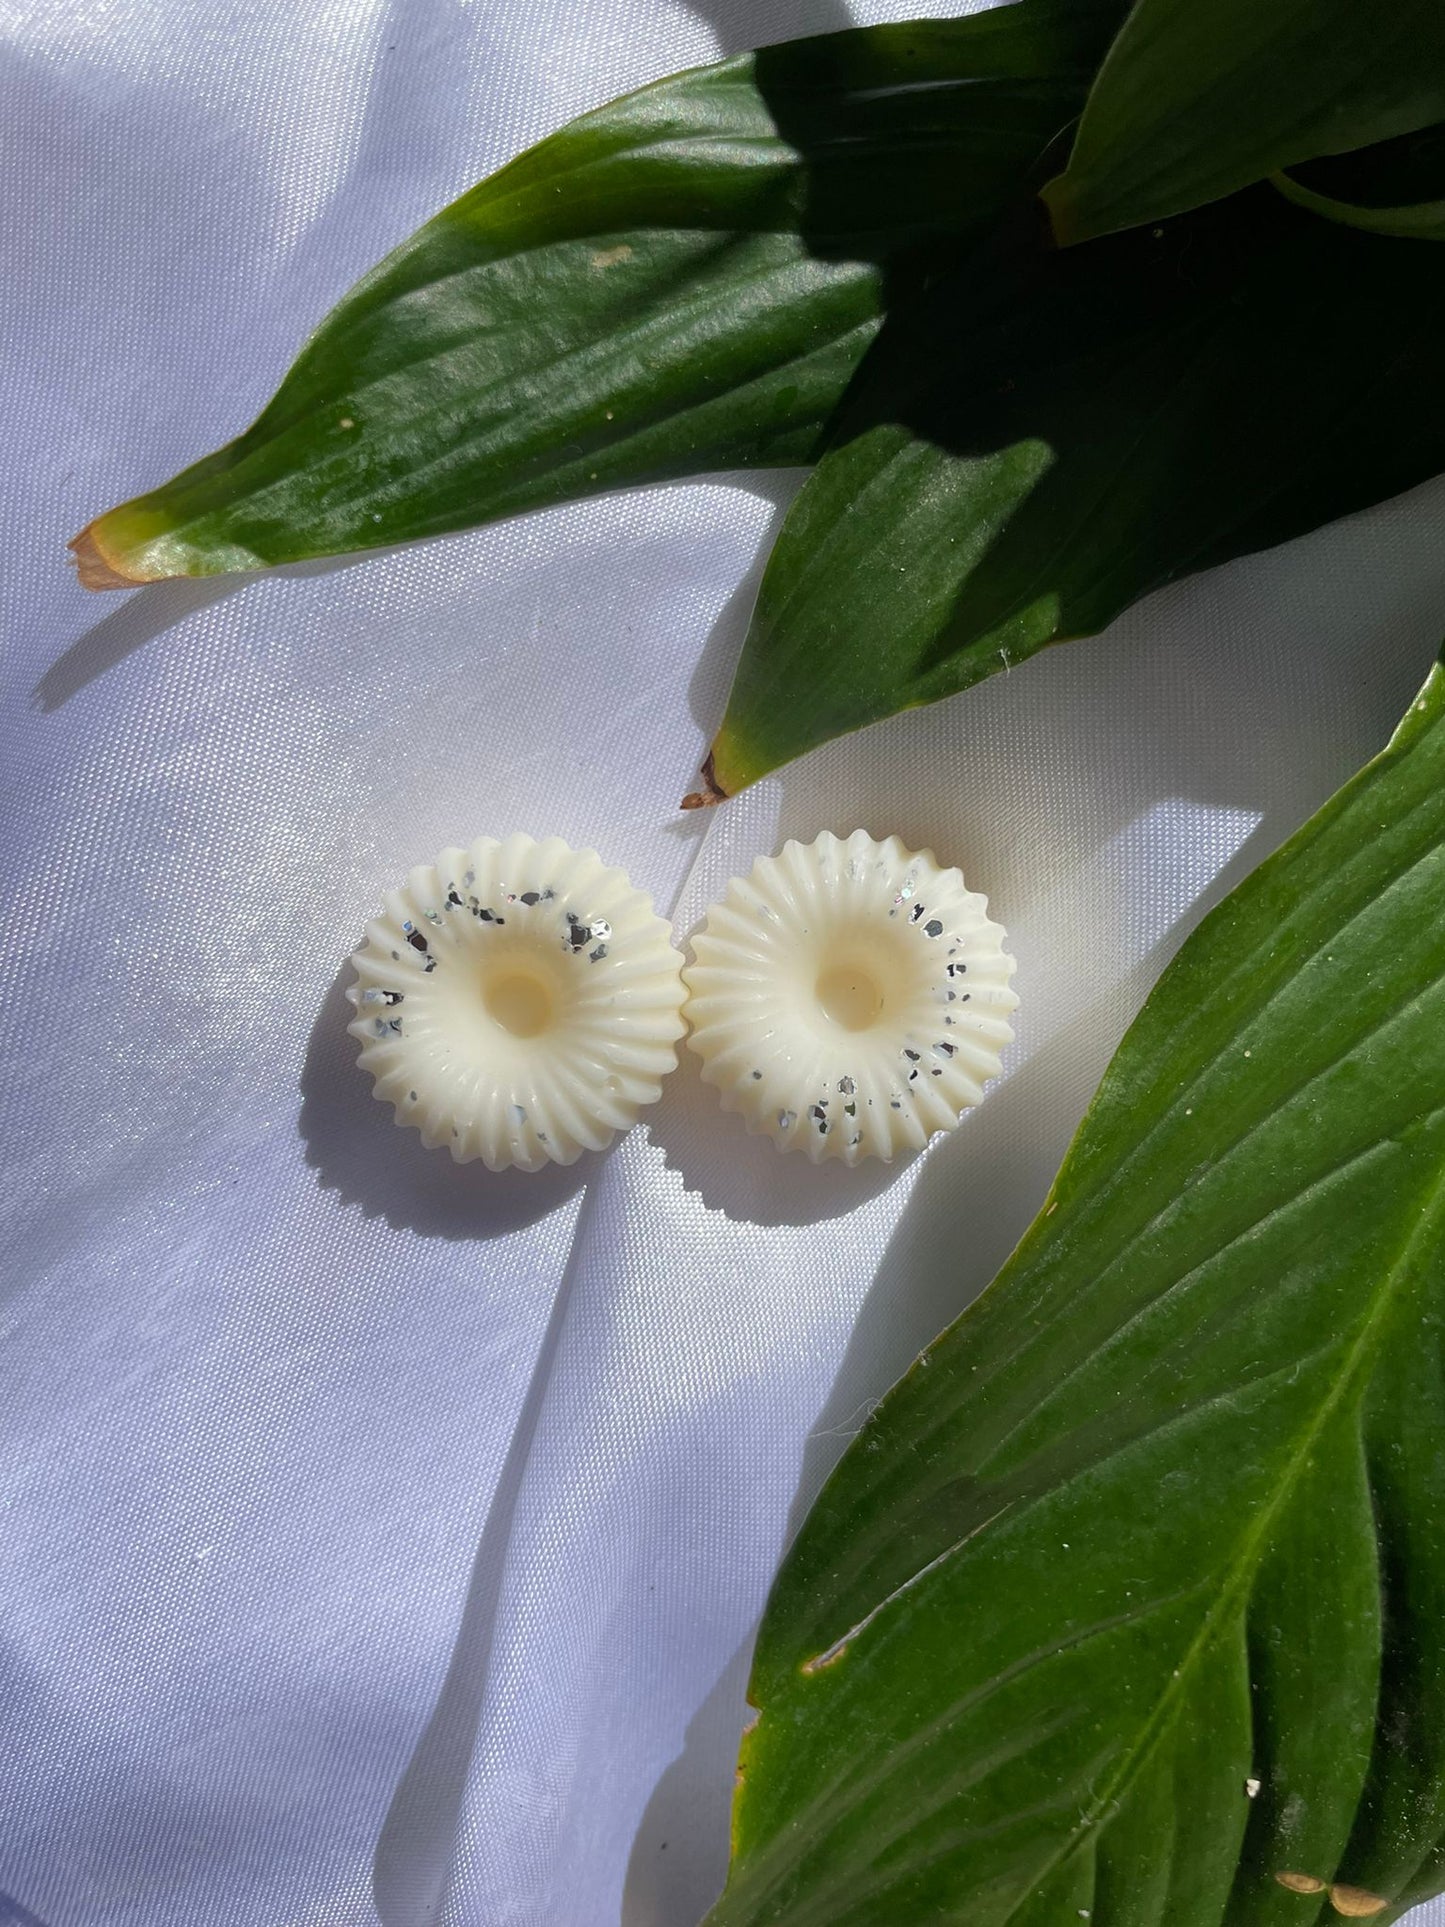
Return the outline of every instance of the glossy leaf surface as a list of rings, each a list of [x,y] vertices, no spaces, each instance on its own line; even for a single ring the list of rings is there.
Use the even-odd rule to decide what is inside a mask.
[[[1445,387],[1439,382],[1436,343],[1445,324],[1445,252],[1359,234],[1297,212],[1263,187],[1150,232],[1117,236],[1062,254],[1031,243],[979,250],[912,323],[900,319],[878,343],[832,444],[796,500],[769,561],[710,768],[716,789],[727,795],[831,736],[965,688],[1050,643],[1097,632],[1136,599],[1170,579],[1301,533],[1445,470]]]
[[[731,1880],[711,1927],[856,1927],[965,1921],[972,1927],[1262,1927],[1354,1916],[1386,1920],[1445,1883],[1445,838],[1445,675],[1437,668],[1388,749],[1206,920],[1168,969],[1118,1051],[1039,1217],[998,1279],[880,1404],[826,1485],[777,1579],[756,1652],[751,1694],[762,1713],[742,1743]]]
[[[571,123],[448,207],[365,278],[320,325],[255,426],[216,454],[92,524],[78,546],[93,585],[241,569],[396,542],[624,484],[701,471],[808,461],[888,302],[929,257],[986,223],[1077,108],[1120,9],[1119,0],[1029,0],[973,18],[856,30],[776,47],[666,79]]]
[[[1429,0],[1190,0],[1137,0],[1091,90],[1067,169],[1044,191],[1060,241],[1068,243],[1162,218],[1216,199],[1302,161],[1367,145],[1445,118],[1445,9]]]

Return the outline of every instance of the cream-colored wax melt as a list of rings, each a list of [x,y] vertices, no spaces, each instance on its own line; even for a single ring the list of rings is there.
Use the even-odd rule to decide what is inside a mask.
[[[516,834],[445,850],[433,865],[415,868],[403,888],[390,892],[355,957],[356,983],[348,992],[357,1014],[348,1028],[361,1042],[361,1064],[375,1079],[375,1095],[395,1106],[397,1123],[416,1126],[428,1146],[447,1145],[457,1162],[480,1159],[492,1170],[573,1163],[583,1150],[600,1150],[658,1097],[684,1028],[679,957],[668,926],[621,870],[605,866],[595,851]]]
[[[857,830],[845,840],[826,832],[808,847],[790,840],[777,857],[763,857],[710,910],[692,945],[695,960],[684,969],[691,1048],[703,1059],[703,1079],[719,1088],[724,1108],[741,1113],[749,1129],[772,1136],[781,1148],[849,1163],[922,1147],[933,1133],[953,1129],[999,1070],[1000,1051],[1014,1036],[1006,1018],[1019,1003],[1008,982],[1015,966],[983,897],[968,890],[958,870],[941,868],[931,852],[909,852],[896,836],[880,842]]]

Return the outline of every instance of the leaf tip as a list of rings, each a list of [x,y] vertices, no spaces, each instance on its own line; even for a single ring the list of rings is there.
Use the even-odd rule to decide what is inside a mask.
[[[710,751],[701,767],[701,788],[688,793],[681,801],[680,808],[685,811],[714,807],[726,800],[730,792],[720,784],[716,773],[715,753]]]
[[[1385,1911],[1390,1904],[1385,1898],[1367,1890],[1343,1883],[1334,1883],[1329,1890],[1330,1903],[1335,1912],[1348,1918],[1366,1918],[1375,1916]]]
[[[1048,215],[1050,227],[1055,244],[1060,248],[1065,248],[1086,237],[1078,229],[1076,205],[1069,176],[1066,172],[1053,177],[1040,191],[1040,196]]]
[[[92,521],[67,544],[73,554],[79,582],[84,588],[95,591],[129,588],[144,582],[147,578],[141,575],[126,573],[106,551],[96,532],[97,524]]]

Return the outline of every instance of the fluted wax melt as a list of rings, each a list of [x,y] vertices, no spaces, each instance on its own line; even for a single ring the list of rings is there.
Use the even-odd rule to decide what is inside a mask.
[[[880,842],[858,830],[845,840],[826,832],[807,847],[791,840],[777,857],[762,857],[746,879],[734,879],[693,940],[694,961],[684,969],[691,1047],[703,1059],[703,1079],[719,1088],[724,1108],[741,1113],[750,1130],[771,1135],[781,1148],[846,1162],[920,1148],[934,1132],[953,1129],[998,1071],[1000,1052],[1013,1036],[1006,1017],[1017,1005],[1002,928],[988,918],[986,899],[968,890],[958,870],[941,868],[931,852],[909,852],[896,836]]]
[[[375,1079],[375,1096],[395,1105],[397,1123],[416,1126],[429,1146],[447,1145],[457,1162],[480,1159],[492,1170],[572,1163],[585,1150],[600,1150],[658,1096],[682,1034],[680,964],[667,924],[621,870],[605,866],[594,851],[517,834],[444,850],[434,865],[414,868],[403,888],[391,892],[353,960],[357,981],[348,993],[358,1013],[348,1028],[361,1042],[361,1064]]]

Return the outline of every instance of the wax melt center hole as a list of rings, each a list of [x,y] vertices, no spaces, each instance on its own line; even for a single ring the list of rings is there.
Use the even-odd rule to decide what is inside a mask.
[[[489,1014],[500,1026],[514,1036],[524,1038],[536,1036],[548,1027],[553,1017],[553,1001],[547,986],[536,978],[517,972],[511,972],[488,979],[483,986],[484,1001]]]
[[[876,1022],[883,1008],[883,995],[877,981],[868,970],[854,965],[834,964],[824,969],[816,979],[815,994],[823,1013],[839,1028],[852,1032],[864,1030]]]

